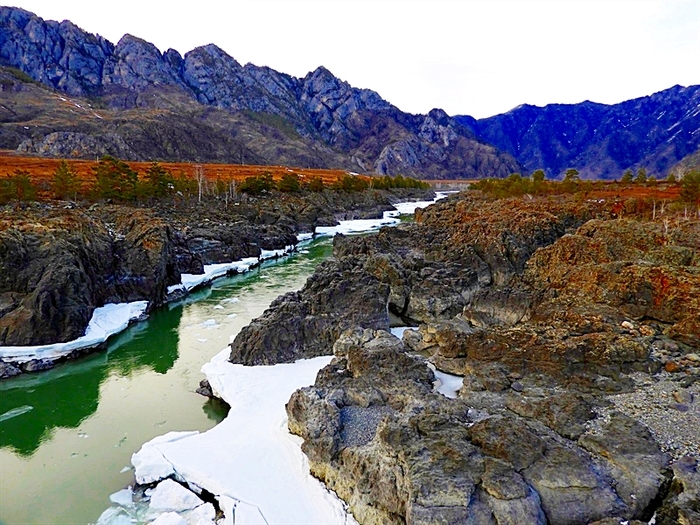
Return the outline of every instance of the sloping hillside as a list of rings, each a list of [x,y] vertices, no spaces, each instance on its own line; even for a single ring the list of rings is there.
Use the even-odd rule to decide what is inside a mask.
[[[438,109],[427,115],[411,115],[400,111],[371,90],[353,88],[321,67],[301,79],[251,64],[243,66],[214,44],[197,48],[182,56],[172,48],[163,54],[150,43],[127,34],[115,45],[68,22],[46,21],[24,10],[0,7],[0,63],[17,69],[42,85],[74,98],[81,107],[89,103],[108,112],[102,121],[86,124],[85,119],[65,114],[45,127],[36,122],[55,114],[49,100],[39,97],[29,102],[30,109],[31,119],[2,119],[12,129],[3,132],[3,146],[31,154],[84,157],[97,150],[132,160],[180,160],[288,164],[436,178],[471,178],[506,175],[520,168],[512,157],[477,139],[470,131]],[[4,90],[2,104],[24,106],[17,94],[28,87],[18,78]]]

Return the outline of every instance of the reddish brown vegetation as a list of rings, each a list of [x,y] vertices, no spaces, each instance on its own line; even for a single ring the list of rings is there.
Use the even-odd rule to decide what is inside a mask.
[[[275,180],[279,180],[285,173],[296,173],[302,181],[320,177],[326,185],[331,185],[346,175],[348,171],[337,169],[324,169],[294,168],[282,166],[264,166],[221,164],[209,164],[161,162],[161,166],[176,176],[183,174],[188,177],[195,178],[196,171],[200,166],[206,178],[212,181],[220,179],[226,182],[234,180],[242,181],[248,177],[270,173]],[[17,170],[21,170],[29,172],[32,182],[42,189],[49,187],[61,159],[15,156],[8,151],[0,152],[0,178],[10,175]],[[97,161],[75,160],[66,160],[67,164],[75,171],[85,186],[92,184],[95,178],[92,168],[97,165]],[[145,172],[152,163],[148,162],[128,162],[129,166],[141,175]]]

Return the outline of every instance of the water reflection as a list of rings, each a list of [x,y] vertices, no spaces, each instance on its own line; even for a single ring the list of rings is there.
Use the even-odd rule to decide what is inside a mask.
[[[269,262],[247,274],[218,280],[210,287],[197,291],[182,301],[154,311],[148,321],[137,324],[110,341],[106,350],[58,366],[53,370],[0,381],[0,524],[93,523],[109,504],[109,495],[132,483],[134,473],[129,469],[130,457],[146,441],[172,430],[207,430],[220,421],[228,411],[224,404],[206,400],[194,392],[202,376],[200,367],[224,348],[240,329],[262,313],[278,295],[301,288],[317,264],[331,253],[331,239],[324,239],[303,247],[298,255],[275,262]]]
[[[206,401],[202,407],[202,409],[206,416],[211,420],[217,423],[221,421],[225,418],[229,411],[229,406],[224,402],[218,399],[210,399]]]
[[[67,372],[65,365],[36,377],[30,376],[3,381],[0,385],[0,414],[22,406],[32,406],[32,410],[0,423],[0,447],[8,447],[22,456],[30,456],[43,441],[51,437],[53,429],[58,426],[74,428],[97,409],[99,386],[106,376],[106,356],[90,356]]]
[[[7,448],[24,457],[31,456],[40,444],[51,437],[55,428],[76,428],[98,409],[100,384],[111,374],[126,377],[148,368],[162,375],[172,368],[178,356],[178,327],[182,313],[182,306],[171,309],[161,309],[154,312],[148,321],[134,325],[111,340],[106,350],[58,366],[52,370],[35,374],[26,374],[0,382],[0,415],[25,407],[33,407],[23,413],[0,422],[0,448]]]

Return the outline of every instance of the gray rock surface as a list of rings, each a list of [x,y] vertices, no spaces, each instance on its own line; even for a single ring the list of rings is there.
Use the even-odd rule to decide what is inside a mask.
[[[355,328],[343,333],[334,345],[334,361],[319,373],[314,385],[295,392],[287,405],[290,430],[304,438],[303,450],[309,458],[312,473],[347,501],[360,523],[535,523],[568,524],[589,523],[612,515],[628,519],[645,517],[649,506],[665,483],[663,471],[669,462],[646,429],[626,416],[616,416],[596,430],[570,440],[535,419],[520,416],[496,404],[474,411],[468,399],[451,400],[433,392],[432,373],[422,361],[406,355],[401,341],[385,332]]]
[[[329,304],[320,291],[329,288],[308,285],[294,296],[297,304],[324,304],[320,320],[357,307],[356,285],[375,298],[383,287],[389,288],[382,297],[390,313],[421,326],[405,332],[402,344],[368,323],[350,330],[334,341],[327,331],[322,343],[334,350],[335,360],[318,375],[315,385],[294,394],[287,406],[290,430],[303,437],[312,472],[345,500],[362,523],[591,523],[603,520],[648,521],[655,512],[679,515],[670,485],[676,486],[686,513],[693,512],[695,485],[683,481],[687,469],[672,474],[667,468],[680,456],[668,447],[659,430],[677,424],[679,437],[689,443],[678,450],[698,450],[693,396],[682,390],[694,384],[697,348],[692,321],[698,317],[697,224],[691,221],[668,237],[655,224],[639,220],[605,220],[611,213],[606,203],[518,199],[491,201],[472,194],[455,197],[417,213],[417,222],[361,238],[339,238],[334,245],[334,259],[320,267],[310,282],[326,282],[343,267],[344,286],[333,291],[352,290]],[[678,374],[678,387],[667,387],[667,399],[655,397],[639,409],[660,403],[659,424],[642,425],[645,418],[614,398],[654,391],[633,380],[636,373],[654,382],[663,362],[668,374]],[[305,322],[311,322],[309,312],[285,300],[272,306],[255,332],[259,362],[281,358],[275,327],[300,311]],[[456,401],[435,394],[421,360],[409,361],[404,350],[423,355],[439,369],[465,377]],[[283,359],[319,353],[319,339],[310,338]],[[242,332],[231,354],[251,336]],[[684,413],[672,407],[673,403],[689,407]],[[369,273],[376,281],[362,281]]]

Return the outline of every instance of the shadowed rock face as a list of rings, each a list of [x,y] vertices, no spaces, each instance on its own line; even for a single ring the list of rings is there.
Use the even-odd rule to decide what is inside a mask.
[[[339,264],[334,261],[320,264],[321,270],[310,277],[304,288],[306,294],[288,293],[275,300],[262,316],[252,322],[241,331],[231,345],[230,361],[249,365],[272,364],[282,362],[292,362],[301,357],[311,357],[325,354],[344,329],[354,325],[389,328],[388,313],[386,303],[388,288],[370,274],[356,267],[353,260],[345,260]]]
[[[72,340],[82,335],[95,307],[108,303],[149,299],[157,304],[164,299],[167,285],[179,282],[179,272],[173,263],[176,241],[174,233],[166,224],[141,211],[131,210],[128,214],[111,216],[114,223],[106,224],[83,213],[65,210],[44,221],[29,217],[0,227],[0,295],[2,302],[0,313],[0,345],[31,345]]]

